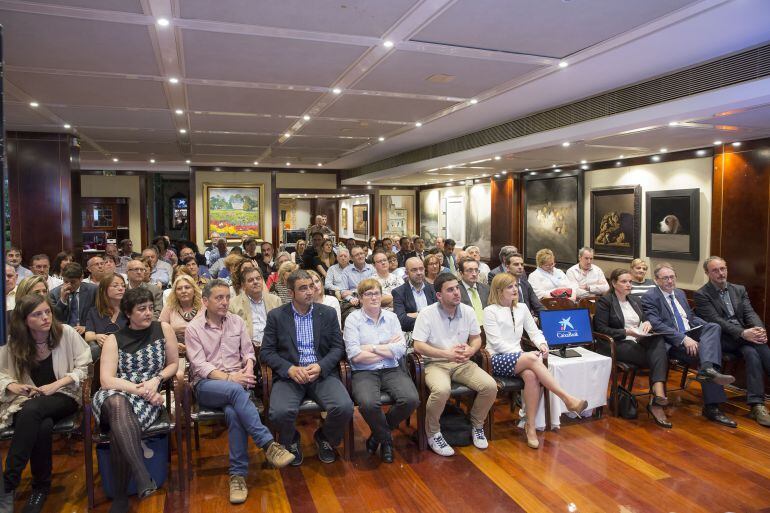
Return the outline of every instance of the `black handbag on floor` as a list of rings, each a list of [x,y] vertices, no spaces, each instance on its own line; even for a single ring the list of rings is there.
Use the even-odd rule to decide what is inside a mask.
[[[638,401],[628,390],[621,386],[618,386],[616,391],[618,403],[618,415],[625,419],[636,419],[638,416]]]
[[[471,432],[472,426],[469,418],[463,410],[452,404],[447,404],[440,418],[440,426],[442,435],[449,445],[454,446],[468,446],[472,444],[472,439]]]

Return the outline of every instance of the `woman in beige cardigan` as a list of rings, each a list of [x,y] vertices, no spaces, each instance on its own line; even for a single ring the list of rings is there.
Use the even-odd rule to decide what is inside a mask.
[[[82,399],[81,384],[86,379],[91,356],[90,347],[71,326],[59,323],[52,314],[52,308],[47,298],[36,294],[30,294],[18,299],[11,324],[8,344],[0,348],[0,429],[14,425],[14,431],[5,465],[4,478],[5,493],[12,493],[19,484],[22,472],[30,460],[32,475],[32,491],[25,510],[40,511],[50,490],[52,470],[52,430],[56,422],[77,412]]]

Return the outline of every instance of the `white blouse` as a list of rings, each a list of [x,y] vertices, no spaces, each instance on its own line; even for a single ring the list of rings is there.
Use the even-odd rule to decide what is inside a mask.
[[[576,288],[576,284],[569,280],[565,273],[558,268],[554,268],[552,273],[548,273],[539,268],[534,271],[527,278],[538,298],[549,298],[551,291],[562,288],[573,288],[573,296]]]
[[[338,318],[338,322],[341,328],[341,308],[339,300],[335,297],[330,295],[324,295],[322,303],[327,306],[329,306],[335,309]]]
[[[502,353],[514,353],[522,351],[521,340],[525,328],[531,340],[538,348],[547,342],[526,305],[519,302],[514,309],[494,304],[487,306],[484,310],[484,330],[486,337],[486,348],[491,355]]]

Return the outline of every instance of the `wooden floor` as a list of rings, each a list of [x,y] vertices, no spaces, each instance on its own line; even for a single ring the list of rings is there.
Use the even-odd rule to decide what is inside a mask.
[[[723,428],[700,417],[699,387],[693,384],[688,392],[678,392],[669,413],[675,429],[665,430],[653,425],[642,408],[639,420],[631,421],[610,417],[563,423],[562,430],[541,435],[541,450],[529,450],[507,405],[497,407],[495,438],[485,452],[466,446],[450,459],[417,450],[406,429],[395,438],[396,460],[392,465],[381,464],[378,458],[369,457],[362,444],[369,431],[358,415],[356,419],[356,452],[351,462],[320,463],[310,439],[315,425],[310,417],[301,424],[305,462],[300,468],[263,469],[264,456],[253,445],[249,479],[250,495],[245,506],[231,506],[228,501],[227,465],[227,434],[223,427],[202,427],[201,450],[194,455],[195,475],[186,492],[179,492],[175,478],[159,493],[134,506],[136,512],[319,512],[517,512],[770,512],[770,431],[747,418],[745,404],[738,400],[726,409],[739,423],[739,429]],[[86,507],[82,444],[75,443],[75,454],[70,456],[64,442],[56,442],[54,490],[46,505],[45,512],[84,512]],[[19,490],[18,507],[27,499],[30,481],[27,472]],[[107,512],[110,503],[98,489],[96,512]]]

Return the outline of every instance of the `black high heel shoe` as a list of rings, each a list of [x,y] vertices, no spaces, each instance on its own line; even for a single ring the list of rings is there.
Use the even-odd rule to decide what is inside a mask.
[[[653,412],[652,408],[653,404],[651,402],[647,404],[646,409],[648,413],[648,417],[651,417],[658,426],[668,429],[672,429],[672,423],[665,419],[660,418]]]

